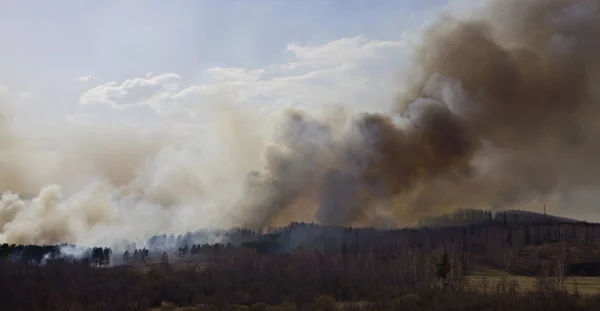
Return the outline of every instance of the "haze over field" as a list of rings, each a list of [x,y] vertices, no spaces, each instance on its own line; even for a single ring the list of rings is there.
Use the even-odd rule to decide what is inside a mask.
[[[550,212],[564,216],[587,215],[586,220],[598,220],[596,187],[600,182],[600,122],[600,42],[600,5],[597,1],[537,0],[488,0],[453,2],[410,1],[290,2],[284,5],[268,1],[228,2],[191,2],[168,5],[114,2],[41,5],[14,2],[0,13],[0,114],[0,193],[0,242],[32,244],[65,242],[92,245],[113,245],[162,233],[191,231],[205,228],[241,226],[259,229],[292,221],[311,221],[335,225],[399,226],[412,224],[420,218],[464,207],[539,210],[544,203]]]

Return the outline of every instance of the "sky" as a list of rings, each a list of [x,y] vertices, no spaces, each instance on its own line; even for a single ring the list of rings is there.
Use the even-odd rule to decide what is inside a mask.
[[[430,20],[435,9],[449,5],[444,0],[386,0],[370,1],[348,0],[319,0],[297,1],[265,0],[143,1],[139,0],[75,1],[21,1],[1,0],[0,8],[0,95],[12,103],[12,112],[33,131],[62,122],[116,122],[155,123],[157,119],[186,122],[206,122],[206,103],[229,101],[253,109],[267,109],[290,105],[364,104],[365,100],[388,104],[393,101],[394,80],[408,60],[409,47],[419,29]]]

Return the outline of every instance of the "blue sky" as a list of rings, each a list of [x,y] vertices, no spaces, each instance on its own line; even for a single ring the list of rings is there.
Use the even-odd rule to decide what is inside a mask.
[[[214,85],[216,71],[227,81],[227,92],[237,88],[235,71],[264,71],[255,81],[242,83],[253,95],[246,95],[245,100],[277,101],[288,95],[292,104],[300,101],[293,92],[316,93],[310,100],[314,102],[327,84],[340,86],[324,96],[324,101],[345,101],[343,97],[336,98],[334,92],[343,90],[344,83],[360,83],[347,79],[351,75],[356,79],[363,76],[365,82],[379,83],[394,73],[406,59],[408,39],[431,18],[433,10],[447,4],[441,0],[379,0],[375,1],[343,0],[263,0],[143,1],[139,0],[77,1],[7,1],[0,3],[0,83],[21,110],[40,108],[47,112],[43,119],[92,115],[98,119],[160,114],[168,110],[172,113],[183,97],[182,92],[197,97],[186,97],[185,109],[201,105],[208,95],[217,92],[209,88],[200,89],[207,84]],[[314,79],[305,77],[301,85],[287,86],[267,86],[272,76],[290,77],[313,72]],[[128,93],[120,98],[101,93],[109,82],[122,87],[129,79],[140,79],[138,85],[127,89],[113,87],[113,93]],[[164,94],[162,74],[173,77],[168,96]],[[275,69],[299,63],[305,68],[284,72]],[[338,73],[318,74],[334,67],[338,68]],[[337,65],[323,60],[340,57]],[[155,92],[161,92],[160,103],[156,103]],[[258,94],[257,87],[248,83],[263,83]],[[309,54],[321,48],[321,55]],[[169,105],[169,109],[159,109],[160,105]],[[89,94],[95,88],[95,100]],[[155,82],[146,82],[154,76]],[[222,80],[217,87],[223,88]]]

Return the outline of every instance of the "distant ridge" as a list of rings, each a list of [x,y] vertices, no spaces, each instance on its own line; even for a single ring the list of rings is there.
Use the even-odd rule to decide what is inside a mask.
[[[444,215],[422,218],[417,225],[430,227],[449,226],[461,226],[479,224],[496,223],[519,224],[563,223],[572,223],[585,222],[579,220],[540,213],[536,212],[519,210],[509,210],[493,212],[492,211],[477,209],[461,209]]]

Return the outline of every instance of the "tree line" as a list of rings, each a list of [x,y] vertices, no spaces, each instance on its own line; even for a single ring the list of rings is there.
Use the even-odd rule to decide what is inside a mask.
[[[228,230],[217,239],[220,243],[194,243],[183,235],[177,248],[160,252],[150,247],[136,248],[117,254],[106,248],[90,248],[80,260],[70,260],[51,254],[61,254],[61,246],[0,245],[0,287],[4,295],[3,306],[11,310],[146,310],[167,305],[174,307],[195,306],[196,310],[266,310],[267,306],[272,310],[331,310],[334,304],[352,305],[355,310],[526,310],[561,309],[596,310],[600,305],[600,297],[569,294],[561,284],[567,274],[580,272],[569,267],[575,267],[589,274],[600,265],[600,225],[574,222],[511,222],[496,221],[459,226],[440,226],[399,229],[351,228],[298,223],[257,232],[241,229]],[[492,289],[475,289],[469,286],[468,276],[481,265],[498,267],[512,273],[529,274],[538,278],[533,292],[519,288],[519,284],[505,282]],[[185,264],[188,260],[175,260],[168,257],[194,257],[194,265]],[[18,258],[41,258],[38,264],[31,264],[31,260],[14,260]],[[114,265],[115,254],[128,265]]]
[[[10,310],[141,310],[156,308],[194,307],[185,310],[276,310],[333,310],[337,306],[351,306],[351,310],[568,310],[596,310],[600,305],[600,296],[583,296],[569,293],[552,277],[540,271],[534,291],[525,291],[516,283],[505,282],[492,288],[476,289],[470,287],[467,276],[475,265],[476,251],[446,239],[446,244],[440,244],[435,249],[422,245],[408,245],[388,253],[385,249],[364,247],[321,250],[300,246],[289,252],[261,252],[254,247],[221,245],[204,248],[202,266],[179,267],[167,260],[139,269],[128,266],[117,266],[106,269],[80,261],[52,260],[43,265],[26,265],[18,262],[4,261],[0,263],[0,286],[3,296],[3,308]]]
[[[58,260],[75,261],[97,267],[105,267],[111,265],[112,252],[111,248],[94,247],[83,250],[77,255],[72,255],[61,252],[62,247],[68,247],[73,248],[76,246],[67,244],[55,245],[21,245],[4,243],[0,245],[0,262],[9,262],[24,263],[30,265],[44,265],[49,261]]]

